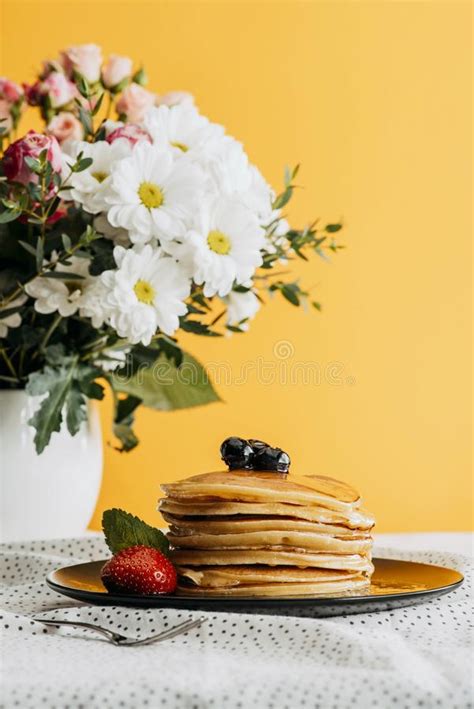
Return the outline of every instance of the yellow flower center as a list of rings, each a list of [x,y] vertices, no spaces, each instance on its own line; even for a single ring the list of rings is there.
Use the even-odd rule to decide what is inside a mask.
[[[97,171],[92,173],[92,175],[96,180],[97,182],[101,183],[108,177],[108,173],[103,171]]]
[[[189,148],[188,147],[188,146],[183,143],[179,142],[171,142],[171,145],[179,149],[183,152],[187,152]]]
[[[152,285],[148,282],[140,279],[136,283],[134,287],[134,291],[139,301],[148,305],[152,304],[154,300],[155,296],[155,290]]]
[[[138,189],[138,195],[143,205],[149,209],[152,209],[161,207],[164,201],[163,193],[159,186],[150,182],[142,182]]]
[[[225,255],[229,253],[231,249],[231,242],[228,236],[222,232],[218,230],[213,230],[208,233],[207,241],[209,248],[219,255]]]

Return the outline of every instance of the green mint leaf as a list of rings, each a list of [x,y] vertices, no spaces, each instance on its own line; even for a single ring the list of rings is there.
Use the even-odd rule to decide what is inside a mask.
[[[160,530],[149,525],[135,516],[120,509],[115,508],[104,511],[102,519],[102,526],[106,543],[113,555],[124,549],[137,545],[142,545],[149,546],[158,550],[167,555],[169,551],[169,544],[167,538]]]

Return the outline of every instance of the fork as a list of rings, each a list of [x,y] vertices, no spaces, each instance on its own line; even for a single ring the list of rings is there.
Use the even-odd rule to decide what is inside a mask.
[[[157,634],[147,638],[139,639],[130,638],[109,629],[86,622],[80,621],[58,620],[53,620],[38,618],[32,618],[32,620],[54,627],[65,626],[71,626],[93,630],[105,637],[107,641],[116,646],[131,647],[150,644],[155,642],[159,642],[173,638],[190,630],[198,627],[208,619],[205,617],[201,617],[195,620],[190,619]]]

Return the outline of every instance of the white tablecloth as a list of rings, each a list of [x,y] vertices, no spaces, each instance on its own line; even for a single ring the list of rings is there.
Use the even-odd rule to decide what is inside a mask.
[[[88,631],[47,629],[29,617],[42,612],[46,618],[86,619],[136,637],[149,635],[197,613],[171,610],[142,610],[82,605],[51,592],[44,583],[44,576],[56,567],[81,560],[102,558],[107,555],[101,538],[88,537],[83,539],[6,545],[0,547],[2,571],[1,627],[2,631],[3,706],[29,708],[167,707],[171,709],[247,709],[273,709],[369,707],[438,707],[449,709],[472,707],[472,650],[470,633],[472,560],[465,556],[436,552],[402,552],[391,549],[378,550],[379,555],[410,559],[458,568],[467,576],[464,585],[452,594],[413,607],[383,612],[324,619],[262,615],[214,613],[200,629],[163,643],[136,648],[119,648],[96,639]]]

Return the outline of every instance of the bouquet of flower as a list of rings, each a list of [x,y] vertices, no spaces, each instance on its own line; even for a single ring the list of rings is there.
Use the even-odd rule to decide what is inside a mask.
[[[0,387],[25,388],[30,395],[42,397],[30,424],[36,429],[35,444],[39,454],[64,420],[73,436],[87,416],[86,399],[102,399],[106,382],[112,389],[115,405],[113,430],[125,451],[138,444],[132,429],[133,411],[141,404],[159,409],[183,408],[219,399],[198,361],[181,350],[178,339],[180,330],[206,336],[245,332],[267,294],[279,293],[295,307],[308,301],[321,308],[295,280],[288,280],[278,267],[295,257],[306,259],[310,252],[325,258],[325,250],[339,250],[334,234],[342,228],[339,223],[290,229],[282,211],[294,192],[297,169],[285,171],[284,190],[277,196],[245,154],[242,145],[197,111],[192,96],[181,91],[159,96],[145,89],[146,78],[143,69],[133,70],[131,59],[113,55],[103,64],[100,47],[87,45],[70,48],[53,61],[47,61],[34,84],[21,87],[6,78],[0,79],[0,131],[3,151],[0,182]],[[46,125],[42,133],[31,131],[19,140],[15,137],[25,106],[37,106]],[[179,372],[186,363],[198,376],[179,378]],[[166,382],[157,375],[156,363],[167,364]]]

